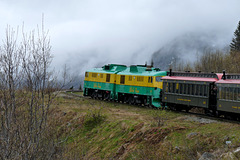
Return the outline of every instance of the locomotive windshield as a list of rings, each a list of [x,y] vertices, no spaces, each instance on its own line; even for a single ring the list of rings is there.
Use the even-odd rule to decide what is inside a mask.
[[[160,76],[156,77],[156,81],[158,82],[162,82],[161,78],[163,77],[158,77]]]

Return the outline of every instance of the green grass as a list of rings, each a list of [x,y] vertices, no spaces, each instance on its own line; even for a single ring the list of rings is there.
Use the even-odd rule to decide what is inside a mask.
[[[73,94],[77,94],[78,95],[83,96],[83,92],[72,92]]]
[[[109,159],[113,158],[132,159],[191,159],[198,159],[200,155],[205,152],[209,152],[213,153],[217,150],[224,152],[230,151],[240,146],[240,125],[227,123],[219,123],[201,124],[197,122],[184,120],[185,114],[177,113],[169,111],[145,108],[140,106],[134,106],[125,104],[121,104],[113,102],[93,100],[80,97],[75,97],[71,99],[60,97],[56,99],[57,104],[54,109],[52,119],[60,123],[57,125],[58,133],[62,140],[67,139],[64,143],[65,148],[64,159],[74,159],[80,157],[87,159]],[[226,138],[233,143],[230,147],[225,144]],[[198,133],[189,138],[188,135],[191,133]],[[66,113],[63,117],[61,113]],[[159,126],[159,120],[162,124]],[[175,147],[180,148],[178,151]]]

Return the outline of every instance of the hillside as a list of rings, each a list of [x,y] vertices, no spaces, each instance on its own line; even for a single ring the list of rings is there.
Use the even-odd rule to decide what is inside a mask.
[[[64,159],[197,159],[207,157],[214,159],[236,159],[240,158],[240,152],[238,151],[240,146],[240,125],[236,123],[228,123],[200,118],[195,116],[182,113],[177,113],[169,111],[146,108],[139,106],[135,106],[105,101],[96,100],[75,96],[71,94],[61,93],[56,99],[56,104],[52,109],[50,114],[52,126],[56,129],[58,137],[61,141],[61,143],[64,148],[62,151]]]
[[[170,65],[177,62],[183,64],[181,65],[186,65],[183,63],[189,62],[193,62],[198,61],[196,60],[204,54],[202,53],[218,50],[220,49],[221,51],[225,52],[229,49],[227,47],[223,47],[224,45],[214,37],[216,37],[216,35],[202,32],[204,33],[188,33],[177,37],[171,41],[167,43],[157,51],[153,53],[151,58],[153,59],[154,65],[154,66],[162,69],[163,70],[168,70]]]

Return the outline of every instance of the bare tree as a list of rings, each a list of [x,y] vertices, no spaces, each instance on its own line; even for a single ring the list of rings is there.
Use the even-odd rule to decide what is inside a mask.
[[[186,62],[178,62],[176,66],[176,70],[185,71],[195,71],[210,72],[214,72],[219,73],[223,71],[221,70],[225,70],[229,68],[231,69],[229,70],[233,70],[234,67],[235,71],[238,65],[234,65],[232,64],[236,64],[239,62],[235,56],[233,60],[232,57],[232,56],[228,54],[218,50],[214,51],[207,49],[204,53],[199,56],[197,53],[197,59],[194,63]]]
[[[19,134],[17,116],[17,107],[21,102],[21,98],[16,96],[16,88],[21,86],[20,82],[22,77],[22,74],[19,66],[21,63],[19,54],[19,49],[17,45],[17,34],[15,31],[11,30],[9,25],[6,30],[6,37],[0,50],[1,53],[0,58],[1,75],[0,79],[1,87],[0,94],[1,92],[1,102],[0,106],[1,114],[1,123],[0,138],[1,144],[0,142],[1,159],[7,159],[11,158],[11,155],[18,155],[17,150],[12,148],[18,148],[19,144],[17,144],[19,138]]]
[[[50,40],[48,37],[48,32],[45,32],[43,24],[40,30],[39,27],[36,34],[34,30],[28,34],[23,32],[21,43],[17,40],[18,34],[14,30],[7,26],[6,37],[0,49],[0,98],[0,124],[1,122],[0,131],[0,159],[48,159],[53,158],[56,153],[56,146],[57,144],[51,134],[52,133],[48,125],[48,117],[49,109],[55,96],[53,92],[56,88],[60,88],[57,83],[52,71],[50,69],[50,65],[52,60]]]

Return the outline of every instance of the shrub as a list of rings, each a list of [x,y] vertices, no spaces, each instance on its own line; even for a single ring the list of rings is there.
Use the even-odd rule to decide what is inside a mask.
[[[102,113],[102,109],[100,107],[99,109],[89,110],[89,114],[88,112],[87,115],[86,114],[84,122],[84,126],[87,130],[91,130],[102,123],[106,118],[106,116]]]

